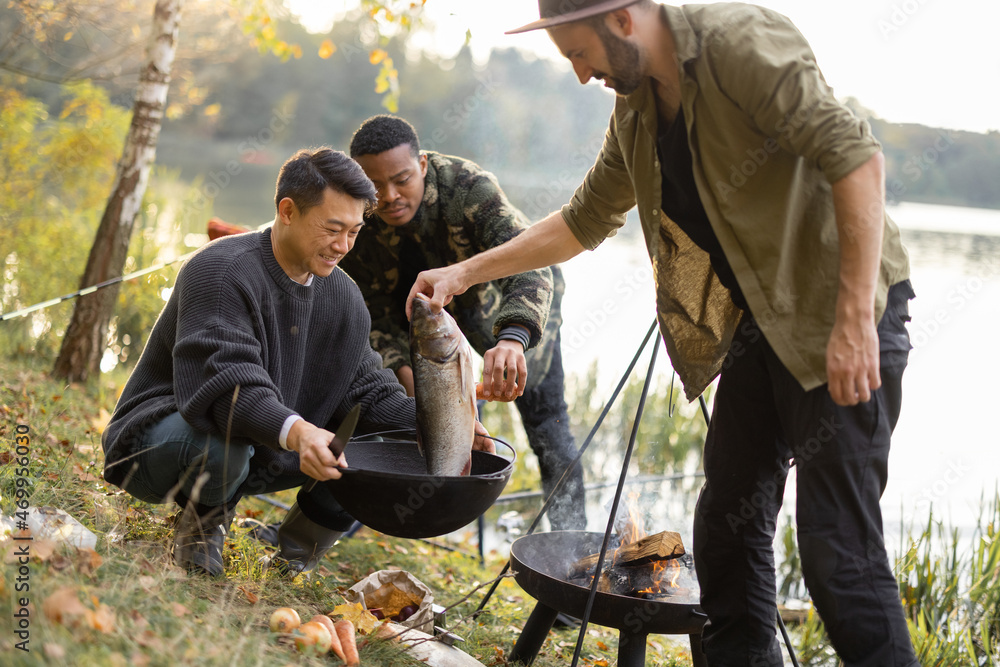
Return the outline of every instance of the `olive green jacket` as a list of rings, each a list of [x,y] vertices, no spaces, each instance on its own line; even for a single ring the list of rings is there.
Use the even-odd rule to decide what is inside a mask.
[[[741,4],[662,6],[661,11],[674,37],[680,74],[680,92],[698,194],[754,317],[781,361],[807,391],[826,383],[826,347],[834,323],[839,271],[839,238],[830,186],[866,162],[881,149],[867,125],[837,100],[822,76],[807,41],[785,17],[764,8]],[[713,272],[707,254],[691,242],[678,226],[661,212],[661,179],[656,144],[658,118],[651,78],[634,93],[618,98],[598,160],[561,214],[583,246],[593,249],[625,223],[625,212],[636,204],[655,275],[659,326],[672,361],[690,400],[701,393],[720,371],[741,313]],[[877,321],[884,311],[888,286],[909,277],[908,258],[894,223],[885,216],[882,259],[875,305]]]

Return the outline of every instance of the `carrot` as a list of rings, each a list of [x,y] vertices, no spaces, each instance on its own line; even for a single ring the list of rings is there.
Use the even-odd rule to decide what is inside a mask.
[[[345,660],[345,656],[332,619],[328,616],[324,614],[317,614],[312,617],[311,621],[319,622],[329,630],[332,639],[330,648],[341,660]]]
[[[485,396],[483,383],[481,381],[475,385],[476,393],[476,400],[485,400],[499,402],[510,402],[514,400],[519,396],[515,395],[509,398],[503,395],[487,397]]]
[[[331,650],[342,660],[346,662],[345,652],[342,645],[337,632],[332,633]]]
[[[335,628],[344,654],[342,658],[348,667],[355,667],[360,666],[360,661],[356,644],[355,629],[353,623],[347,619],[340,619],[335,624]]]

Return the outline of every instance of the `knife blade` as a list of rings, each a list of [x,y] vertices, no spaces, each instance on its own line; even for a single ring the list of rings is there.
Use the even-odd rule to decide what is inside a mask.
[[[356,404],[351,410],[336,430],[334,437],[330,444],[330,448],[335,457],[339,457],[343,452],[355,429],[359,420],[361,408],[361,404]]]
[[[331,451],[335,457],[339,458],[353,434],[359,420],[361,409],[361,404],[356,404],[351,410],[336,430],[334,437],[329,446]],[[303,486],[303,492],[309,492],[314,488],[318,480],[312,479]]]

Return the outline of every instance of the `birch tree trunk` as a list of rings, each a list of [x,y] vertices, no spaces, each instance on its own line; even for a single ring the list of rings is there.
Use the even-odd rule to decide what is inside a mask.
[[[154,10],[153,28],[136,92],[132,120],[113,188],[96,235],[80,285],[80,289],[122,275],[133,227],[146,190],[149,173],[154,161],[177,43],[179,23],[183,0],[157,0]],[[98,374],[100,362],[105,349],[108,329],[117,299],[120,283],[83,296],[78,299],[53,370],[55,376],[72,381],[85,381],[93,374]]]

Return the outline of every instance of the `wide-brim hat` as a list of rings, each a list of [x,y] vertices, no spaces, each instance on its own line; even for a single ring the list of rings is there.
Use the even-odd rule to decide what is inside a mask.
[[[506,32],[505,34],[516,34],[540,29],[544,29],[588,18],[619,9],[639,2],[639,0],[539,0],[539,9],[540,19],[515,29]]]

